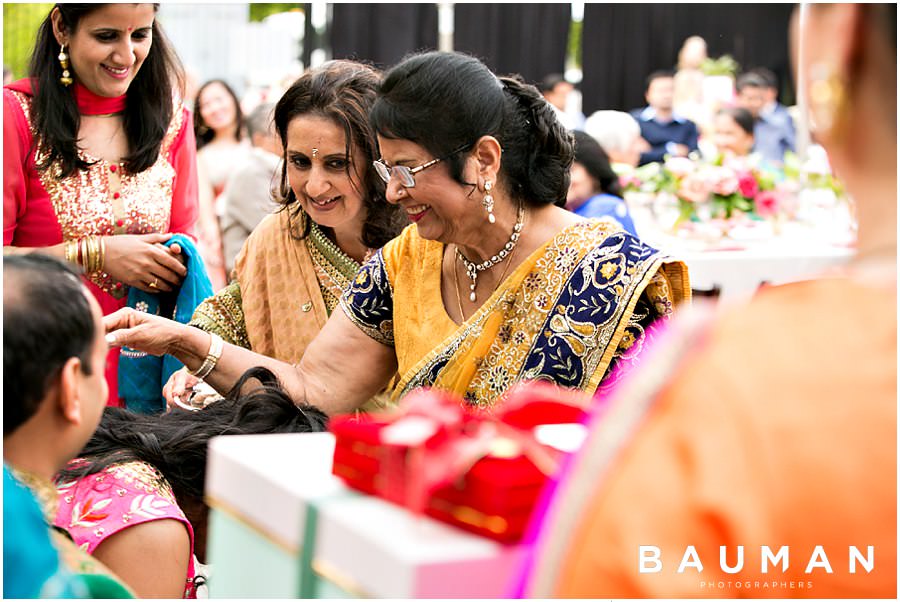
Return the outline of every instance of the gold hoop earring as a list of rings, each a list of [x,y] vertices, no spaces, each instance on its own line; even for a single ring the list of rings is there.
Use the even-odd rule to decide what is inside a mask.
[[[69,58],[65,51],[66,45],[62,43],[58,59],[62,70],[62,74],[59,80],[64,87],[67,87],[73,83],[69,69]]]
[[[810,130],[820,135],[833,139],[840,137],[842,131],[844,116],[847,110],[847,103],[846,86],[843,80],[835,73],[834,69],[822,63],[815,63],[810,67],[809,86],[809,98]]]
[[[491,224],[495,223],[496,219],[493,213],[494,201],[492,194],[491,196],[492,184],[490,181],[485,181],[484,188],[485,190],[485,194],[482,201],[482,204],[488,215],[488,220]]]

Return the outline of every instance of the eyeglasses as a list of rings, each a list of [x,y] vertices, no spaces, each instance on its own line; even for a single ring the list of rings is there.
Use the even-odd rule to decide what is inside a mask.
[[[419,166],[411,168],[401,165],[395,165],[390,167],[380,160],[373,161],[373,165],[377,173],[386,184],[389,183],[392,177],[397,177],[402,185],[406,188],[415,187],[415,181],[414,174],[418,173],[460,152],[471,145],[464,144],[443,157],[437,158],[427,162]]]

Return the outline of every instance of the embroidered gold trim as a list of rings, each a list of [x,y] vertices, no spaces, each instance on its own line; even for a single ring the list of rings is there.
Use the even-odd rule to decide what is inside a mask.
[[[119,234],[142,234],[167,231],[170,223],[175,171],[165,156],[184,124],[184,111],[180,104],[161,143],[161,151],[155,163],[145,171],[135,174],[125,173],[119,165],[94,157],[79,148],[79,157],[91,164],[87,170],[79,170],[64,180],[60,178],[61,171],[58,162],[37,174],[48,195],[61,230],[63,242],[71,241],[90,236],[109,236]],[[102,270],[84,275],[102,290],[116,299],[122,299],[129,289]],[[23,94],[13,91],[34,137],[37,136],[31,120],[31,98]],[[33,160],[39,164],[44,157],[35,146]]]
[[[56,517],[58,506],[58,495],[57,490],[52,482],[32,472],[15,468],[10,466],[10,470],[14,477],[31,491],[37,500],[46,521],[49,525],[53,525]]]
[[[235,280],[213,296],[203,301],[195,310],[189,324],[207,332],[213,333],[221,337],[227,342],[247,349],[251,349],[242,307],[242,296],[239,283]]]
[[[338,304],[339,299],[343,291],[349,284],[360,268],[360,264],[346,254],[334,243],[328,239],[316,223],[310,220],[310,234],[306,239],[308,251],[313,261],[318,281],[329,316]]]

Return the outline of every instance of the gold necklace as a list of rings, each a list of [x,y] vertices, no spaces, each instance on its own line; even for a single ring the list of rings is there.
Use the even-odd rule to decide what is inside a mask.
[[[499,250],[497,254],[479,264],[472,262],[463,254],[458,245],[456,248],[456,255],[466,268],[467,276],[471,281],[470,290],[470,300],[474,303],[476,300],[477,277],[478,273],[492,268],[501,262],[512,253],[515,248],[523,228],[525,215],[524,206],[520,205],[518,208],[516,221],[510,238],[506,244]]]
[[[458,272],[454,263],[453,270],[455,287],[454,287],[461,319],[461,323],[465,323],[466,319],[461,300]],[[503,282],[510,265],[513,263],[513,260],[516,249],[509,255],[509,260],[506,264],[494,289],[495,292]]]

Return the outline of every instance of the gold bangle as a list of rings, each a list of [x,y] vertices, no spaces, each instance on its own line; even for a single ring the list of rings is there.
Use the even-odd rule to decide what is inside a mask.
[[[77,264],[77,241],[67,241],[64,248],[65,256],[65,261],[72,264]]]
[[[215,367],[223,351],[224,343],[221,337],[213,333],[209,333],[211,338],[209,348],[206,357],[200,367],[195,371],[187,370],[191,375],[201,379],[205,378]]]
[[[84,242],[83,265],[86,273],[90,274],[94,272],[95,250],[93,237],[89,236],[84,238]]]
[[[99,246],[99,251],[98,270],[102,270],[105,266],[105,254],[106,250],[105,245],[105,237],[101,236],[98,236]]]
[[[85,264],[85,270],[89,273],[94,273],[99,271],[100,267],[100,247],[97,236],[90,236],[85,239],[88,250],[88,258]]]

